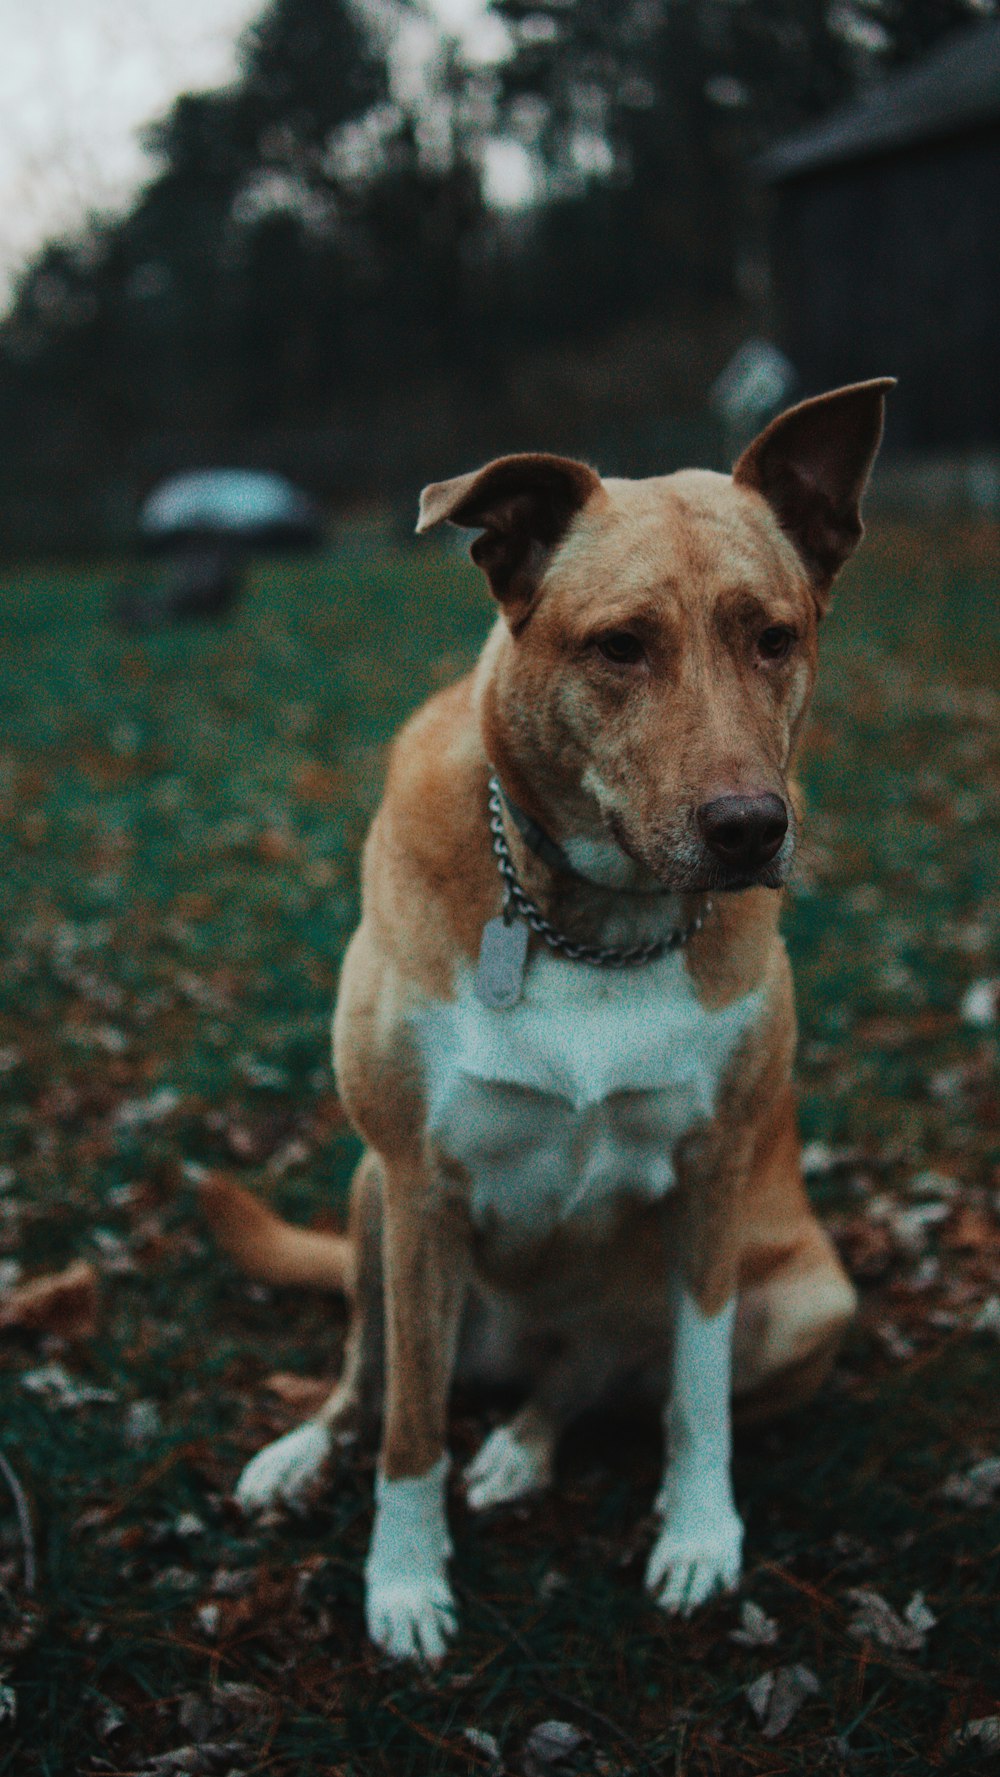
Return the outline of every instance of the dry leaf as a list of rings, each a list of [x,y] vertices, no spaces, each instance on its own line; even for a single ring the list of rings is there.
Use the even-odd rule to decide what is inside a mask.
[[[155,1401],[148,1399],[140,1399],[130,1403],[125,1414],[124,1431],[125,1443],[132,1448],[141,1448],[155,1439],[163,1430],[159,1409]]]
[[[896,1362],[908,1362],[915,1354],[916,1348],[912,1341],[891,1321],[882,1321],[877,1324],[876,1330],[881,1341],[887,1352]]]
[[[203,1742],[199,1745],[189,1744],[155,1756],[140,1768],[139,1777],[194,1777],[221,1777],[233,1768],[234,1760],[241,1755],[246,1755],[247,1747],[237,1742]]]
[[[922,1594],[915,1594],[904,1616],[900,1617],[878,1592],[866,1588],[853,1588],[846,1595],[858,1608],[848,1627],[848,1633],[857,1640],[869,1640],[891,1651],[916,1652],[923,1648],[927,1633],[936,1621],[924,1602]]]
[[[739,1627],[729,1632],[729,1639],[738,1644],[751,1647],[774,1645],[778,1638],[778,1623],[752,1601],[747,1600],[741,1603],[739,1615]]]
[[[846,1219],[838,1230],[838,1242],[851,1274],[864,1279],[875,1279],[882,1276],[892,1264],[895,1254],[893,1242],[887,1227],[875,1224],[864,1215],[858,1214]]]
[[[1000,1751],[1000,1714],[971,1720],[961,1729],[951,1736],[950,1746],[955,1750],[966,1749],[973,1745],[985,1752],[993,1752]]]
[[[70,1409],[90,1404],[114,1402],[117,1398],[113,1390],[76,1381],[61,1364],[54,1362],[21,1375],[21,1385],[29,1392],[37,1394],[53,1406]]]
[[[1000,1248],[1000,1236],[995,1222],[987,1211],[967,1205],[959,1208],[944,1234],[944,1243],[949,1249],[982,1252],[992,1252]]]
[[[588,1736],[571,1724],[558,1720],[550,1720],[540,1724],[530,1733],[524,1747],[522,1767],[525,1777],[547,1777],[547,1773],[559,1767],[587,1742]]]
[[[98,1278],[93,1266],[85,1260],[75,1260],[61,1272],[37,1277],[12,1289],[0,1301],[0,1328],[16,1328],[54,1333],[69,1339],[88,1339],[96,1333],[99,1298]]]
[[[978,1028],[987,1028],[1000,1017],[1000,978],[978,979],[966,990],[961,1003],[961,1017],[965,1023]]]
[[[949,1201],[955,1198],[961,1189],[960,1181],[953,1176],[931,1169],[925,1169],[913,1175],[906,1186],[910,1195],[917,1197],[945,1199]]]
[[[941,1490],[943,1497],[956,1503],[971,1507],[990,1505],[1000,1488],[1000,1458],[987,1458],[973,1465],[965,1475],[951,1475],[945,1482]]]
[[[904,1619],[915,1631],[925,1635],[937,1624],[937,1620],[927,1604],[923,1592],[917,1592],[913,1596],[903,1612]]]
[[[971,1330],[978,1333],[987,1333],[1000,1340],[1000,1296],[993,1294],[984,1301],[971,1324]]]
[[[490,1734],[476,1727],[462,1729],[463,1737],[470,1747],[485,1759],[491,1772],[499,1772],[502,1768],[502,1757],[498,1741]]]
[[[769,1739],[778,1737],[790,1724],[806,1699],[818,1693],[820,1688],[818,1677],[803,1664],[794,1664],[765,1673],[746,1688],[745,1694],[760,1728],[762,1736]]]
[[[163,1085],[143,1098],[124,1099],[119,1106],[114,1119],[115,1125],[122,1130],[137,1129],[163,1120],[173,1113],[181,1103],[181,1094],[172,1088]]]
[[[873,1200],[868,1212],[872,1221],[887,1228],[898,1251],[909,1257],[919,1256],[926,1247],[929,1229],[946,1220],[952,1212],[948,1202],[930,1201],[903,1206],[886,1194]]]

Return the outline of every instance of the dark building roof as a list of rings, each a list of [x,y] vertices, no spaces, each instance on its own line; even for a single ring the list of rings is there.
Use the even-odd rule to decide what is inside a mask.
[[[864,98],[830,114],[821,123],[787,137],[757,160],[757,171],[767,182],[778,183],[831,165],[877,156],[912,144],[959,133],[1000,118],[1000,21],[962,28],[916,64],[878,83]]]

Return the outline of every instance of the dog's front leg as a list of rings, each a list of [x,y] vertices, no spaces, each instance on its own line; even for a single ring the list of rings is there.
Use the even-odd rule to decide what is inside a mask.
[[[671,1384],[666,1416],[667,1464],[656,1507],[662,1524],[647,1567],[646,1586],[665,1610],[685,1613],[706,1600],[715,1590],[735,1588],[740,1576],[743,1528],[732,1493],[730,1410],[732,1332],[735,1316],[735,1296],[711,1312],[705,1312],[684,1280],[677,1287]]]
[[[656,1502],[661,1527],[647,1567],[646,1586],[664,1610],[689,1612],[718,1590],[731,1590],[739,1583],[744,1528],[733,1498],[731,1419],[732,1349],[736,1307],[737,1218],[745,1173],[744,1156],[723,1156],[714,1140],[701,1153],[688,1156],[679,1264],[674,1282],[673,1345],[665,1425],[667,1453],[663,1483]]]
[[[463,1212],[444,1197],[432,1169],[423,1160],[407,1164],[386,1163],[384,1205],[385,1314],[387,1367],[385,1425],[376,1488],[376,1513],[366,1569],[366,1616],[370,1638],[394,1658],[438,1664],[455,1627],[455,1606],[446,1571],[451,1549],[446,1510],[447,1475],[446,1424],[449,1388],[469,1267],[467,1230]]]

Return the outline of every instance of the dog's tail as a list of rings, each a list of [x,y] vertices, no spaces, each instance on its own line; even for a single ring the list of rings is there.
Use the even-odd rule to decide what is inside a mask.
[[[199,1186],[202,1209],[221,1247],[241,1270],[256,1280],[276,1284],[296,1284],[332,1291],[341,1291],[349,1286],[352,1251],[350,1240],[345,1235],[297,1227],[283,1220],[258,1199],[225,1174],[213,1173]]]

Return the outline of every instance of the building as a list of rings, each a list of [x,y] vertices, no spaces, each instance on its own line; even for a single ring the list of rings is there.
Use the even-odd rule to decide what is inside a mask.
[[[901,384],[892,399],[888,444],[899,450],[927,452],[991,451],[1000,446],[1000,22],[963,28],[919,62],[873,87],[861,100],[835,112],[818,125],[778,142],[756,165],[775,195],[773,259],[780,339],[807,393],[877,374],[895,374]]]

